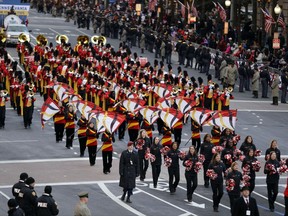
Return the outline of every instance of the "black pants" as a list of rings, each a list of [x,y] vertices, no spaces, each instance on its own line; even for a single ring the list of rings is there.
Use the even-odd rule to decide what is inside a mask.
[[[239,77],[239,92],[243,92],[244,90],[244,77],[245,76],[241,75]]]
[[[23,112],[24,127],[30,126],[32,123],[33,110],[33,106],[29,106],[31,107],[24,107]]]
[[[261,79],[262,93],[262,98],[265,97],[263,98],[267,97],[268,91],[268,83],[266,79]]]
[[[144,156],[139,156],[139,165],[140,179],[145,179],[147,170],[148,168],[148,160],[145,159]]]
[[[179,147],[181,143],[182,128],[180,129],[174,129],[174,137],[176,143],[177,141],[178,147]]]
[[[285,212],[284,216],[288,216],[288,197],[284,197],[285,203]]]
[[[138,134],[139,130],[135,129],[128,129],[128,132],[130,141],[134,142],[135,141],[136,141]]]
[[[217,182],[213,180],[211,180],[211,184],[213,195],[213,207],[218,207],[221,199],[223,195],[223,181],[219,182]]]
[[[97,146],[88,146],[89,160],[91,166],[95,165],[97,150]]]
[[[0,128],[4,127],[5,125],[5,121],[6,107],[4,106],[0,106]]]
[[[163,134],[163,129],[164,123],[162,119],[158,118],[157,121],[157,129],[159,133],[159,134]]]
[[[120,140],[124,138],[126,126],[126,122],[124,121],[119,127],[118,131],[119,135],[119,138]]]
[[[250,184],[249,188],[250,194],[251,196],[251,194],[254,190],[255,186],[255,179],[253,179],[251,178],[249,182]]]
[[[83,157],[85,152],[86,148],[87,137],[85,136],[78,136],[79,141],[80,153],[80,157]]]
[[[161,168],[161,164],[159,165],[152,165],[152,172],[153,182],[154,186],[157,186],[159,175],[160,177]]]
[[[212,98],[205,98],[204,103],[204,108],[210,109],[211,111],[212,107]]]
[[[17,114],[20,115],[21,115],[21,111],[20,100],[20,96],[16,96],[16,102]]]
[[[204,183],[205,185],[209,185],[209,177],[206,176],[206,172],[207,172],[210,161],[206,162],[206,160],[203,164],[203,171]]]
[[[56,135],[56,142],[62,141],[63,137],[65,124],[54,124],[55,131]]]
[[[195,148],[198,154],[200,147],[201,143],[201,139],[200,138],[194,139],[192,137],[192,144]]]
[[[230,207],[231,215],[233,211],[234,201],[239,198],[240,198],[240,193],[238,194],[228,194],[230,202]]]
[[[175,192],[179,182],[180,178],[180,173],[179,166],[177,167],[168,167],[169,181],[169,188],[170,192]],[[175,180],[173,179],[175,178]],[[174,183],[173,181],[174,180]]]
[[[285,86],[283,83],[281,89],[282,89],[281,92],[281,103],[286,103],[287,88],[287,87],[286,83]]]
[[[274,209],[274,203],[276,200],[278,193],[278,183],[280,182],[275,182],[277,183],[267,183],[268,200],[269,205],[269,209]]]
[[[197,174],[195,175],[196,174],[191,174],[191,172],[187,172],[186,170],[185,175],[187,186],[187,198],[188,200],[192,199],[192,196],[194,192],[198,185],[198,181]]]
[[[112,151],[102,151],[103,168],[103,170],[104,174],[105,172],[109,172],[110,174],[110,170],[112,166]]]
[[[66,128],[66,147],[71,147],[73,146],[73,142],[74,136],[75,128]]]

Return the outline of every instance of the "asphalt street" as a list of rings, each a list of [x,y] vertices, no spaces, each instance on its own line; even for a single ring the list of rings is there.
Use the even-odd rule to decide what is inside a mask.
[[[72,150],[65,149],[65,142],[56,143],[54,132],[53,122],[48,122],[42,130],[40,120],[40,110],[44,100],[38,94],[31,129],[24,129],[23,120],[9,105],[7,105],[5,130],[0,130],[0,215],[6,215],[7,209],[7,199],[12,196],[11,187],[18,179],[20,173],[25,171],[36,179],[36,191],[39,197],[43,191],[44,186],[48,184],[53,186],[52,193],[59,206],[61,216],[72,216],[74,207],[78,200],[77,193],[84,190],[89,192],[89,207],[93,215],[188,215],[208,216],[212,214],[212,193],[211,188],[203,188],[203,173],[199,172],[198,179],[199,185],[194,193],[192,205],[186,202],[186,187],[183,168],[181,166],[181,177],[180,186],[174,196],[168,193],[168,179],[167,168],[162,165],[161,179],[158,188],[154,189],[151,185],[151,170],[149,166],[146,182],[138,182],[132,198],[133,203],[128,205],[119,199],[122,191],[118,184],[119,177],[118,172],[119,154],[125,149],[128,138],[128,133],[122,142],[117,139],[114,145],[114,157],[112,171],[110,175],[103,175],[102,168],[101,152],[98,153],[96,167],[90,167],[87,157],[79,158],[79,141],[75,138]],[[258,149],[265,151],[273,139],[277,139],[282,155],[288,155],[287,140],[288,105],[270,106],[271,99],[252,99],[251,92],[239,93],[237,86],[234,94],[235,100],[231,102],[231,108],[238,109],[238,120],[236,124],[236,133],[241,135],[240,145],[247,135],[251,135]],[[31,43],[36,44],[35,38],[39,34],[43,34],[55,45],[55,35],[60,34],[67,34],[72,45],[76,44],[77,37],[82,34],[90,36],[94,35],[93,30],[79,29],[71,23],[64,22],[64,18],[54,18],[49,15],[39,14],[32,10],[29,19],[29,27],[32,31],[31,36]],[[286,184],[287,173],[281,176],[275,212],[271,213],[268,208],[265,176],[262,169],[257,175],[256,188],[253,195],[257,200],[261,216],[283,215],[284,209],[284,201],[283,194]],[[191,135],[190,122],[183,127],[182,140],[180,148],[186,150],[191,143],[187,143]],[[220,212],[216,215],[230,215],[228,194],[224,194],[221,201]],[[18,61],[15,46],[8,49],[10,56]],[[201,75],[197,70],[188,69],[189,75],[197,77]],[[117,48],[119,44],[119,40],[108,39],[108,43]],[[154,54],[146,52],[142,55],[148,57],[149,61],[154,61]],[[178,68],[176,54],[173,58],[173,70]],[[211,127],[204,127],[201,137],[206,133],[210,133]],[[132,52],[140,53],[140,49],[133,47]],[[158,132],[154,130],[153,134],[157,136]],[[263,166],[264,158],[260,157]]]

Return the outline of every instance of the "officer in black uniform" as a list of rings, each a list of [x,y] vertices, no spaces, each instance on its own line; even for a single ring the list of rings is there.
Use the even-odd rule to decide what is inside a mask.
[[[37,216],[51,216],[58,215],[59,211],[56,203],[51,194],[52,190],[52,187],[50,186],[45,186],[43,195],[37,199]]]
[[[20,176],[20,178],[18,182],[13,185],[12,189],[12,193],[15,198],[15,199],[19,205],[19,193],[22,188],[25,187],[25,181],[28,177],[28,174],[26,173],[21,173]]]
[[[19,193],[19,197],[20,201],[19,204],[20,208],[22,208],[25,213],[25,215],[34,216],[36,216],[37,197],[37,195],[34,189],[35,183],[35,181],[33,177],[28,177],[25,182],[25,187],[22,188]]]
[[[20,208],[19,208],[16,200],[14,199],[9,199],[7,203],[9,209],[8,214],[8,216],[25,216],[24,211]]]

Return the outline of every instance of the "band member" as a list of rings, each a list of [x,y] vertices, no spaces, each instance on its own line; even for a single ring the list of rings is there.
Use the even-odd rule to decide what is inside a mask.
[[[206,174],[207,170],[213,156],[212,149],[214,146],[211,142],[211,135],[207,134],[204,136],[204,140],[201,146],[200,153],[200,154],[204,155],[205,159],[205,161],[203,163],[203,167],[204,173],[203,171],[204,179],[204,185],[207,189],[209,186],[209,178]]]
[[[216,153],[217,154],[214,154],[210,164],[209,165],[208,170],[210,169],[214,171],[216,174],[216,178],[212,179],[211,177],[210,179],[213,195],[213,206],[214,212],[219,212],[218,210],[219,204],[223,195],[223,174],[224,174],[226,169],[224,163],[221,162],[221,159],[220,154]]]
[[[6,107],[6,103],[8,100],[8,92],[6,92],[3,90],[1,90],[0,93],[0,129],[4,128],[2,129],[4,129],[5,125],[5,121]]]
[[[178,143],[173,141],[172,148],[167,154],[167,157],[172,159],[172,161],[171,166],[168,167],[169,181],[169,187],[170,193],[171,195],[175,194],[180,178],[180,174],[179,161],[180,157],[179,154],[180,152],[178,148]],[[174,183],[173,181],[174,179]]]
[[[232,178],[234,182],[234,184],[233,189],[229,187],[229,185],[226,187],[228,194],[230,202],[231,213],[233,213],[234,201],[239,198],[240,198],[240,184],[242,179],[242,175],[238,170],[238,166],[237,162],[233,162],[231,166],[231,169],[229,169],[229,172],[226,179],[226,185],[230,183],[229,182]]]
[[[200,148],[201,142],[201,140],[200,131],[204,130],[202,129],[202,125],[201,127],[197,122],[192,119],[191,120],[192,139],[192,144],[195,148],[198,153]]]
[[[185,167],[185,175],[187,186],[187,198],[188,202],[192,202],[192,197],[194,192],[198,185],[198,181],[197,176],[198,178],[197,171],[195,171],[195,166],[198,161],[198,156],[194,146],[190,146],[189,149],[189,151],[185,157],[185,158],[183,162],[183,166]]]
[[[172,133],[170,128],[164,123],[162,130],[163,135],[162,140],[162,146],[164,147],[166,146],[171,147],[172,143]]]
[[[84,157],[84,155],[86,148],[86,143],[87,139],[86,135],[87,125],[87,121],[84,115],[81,115],[80,119],[78,120],[77,125],[79,126],[78,130],[77,134],[78,132],[78,137],[80,149],[80,157]]]
[[[274,206],[278,193],[279,175],[278,169],[280,166],[280,164],[278,160],[277,161],[277,156],[275,152],[271,151],[269,155],[270,156],[266,163],[265,164],[264,170],[264,174],[266,174],[266,182],[267,186],[268,198],[269,208],[271,212],[274,212],[275,207]]]
[[[253,168],[252,163],[257,161],[257,159],[254,155],[254,151],[251,147],[247,152],[244,159],[242,163],[242,169],[248,166],[249,168],[247,174],[250,178],[249,183],[249,188],[250,194],[254,191],[255,185],[255,181],[256,175],[254,167]]]
[[[140,175],[140,180],[143,181],[144,181],[148,167],[148,162],[145,158],[145,154],[147,150],[151,146],[150,139],[147,134],[145,129],[140,129],[138,137],[135,143],[136,147],[138,150],[139,167]]]
[[[65,120],[65,108],[63,106],[61,101],[58,102],[59,112],[54,115],[54,125],[56,137],[56,143],[57,143],[63,139],[64,130],[66,121]]]
[[[181,143],[181,139],[183,124],[183,118],[181,118],[181,119],[177,121],[175,125],[173,127],[174,138],[175,142],[179,143],[178,144],[178,149]]]
[[[88,127],[86,131],[87,140],[86,145],[88,148],[89,158],[90,166],[94,166],[96,161],[97,147],[97,141],[98,135],[96,129],[94,128],[94,124],[91,120],[91,122],[89,122]]]
[[[136,187],[136,177],[138,177],[139,176],[138,155],[134,150],[133,152],[133,142],[129,141],[127,145],[127,150],[124,150],[121,155],[120,160],[119,167],[120,181],[119,186],[123,188],[123,194],[121,198],[122,201],[124,201],[127,194],[127,197],[126,202],[128,203],[132,203],[130,199],[130,197],[132,194],[133,189]]]
[[[34,93],[32,93],[29,89],[25,95],[24,93],[23,100],[23,116],[24,124],[25,130],[26,128],[31,126],[32,122],[34,107],[34,102],[36,99],[34,97]]]
[[[212,137],[211,142],[216,146],[220,145],[219,144],[220,139],[221,135],[221,130],[219,126],[213,126],[212,130],[211,128],[211,133]]]
[[[77,120],[77,117],[74,111],[73,105],[69,103],[67,112],[65,114],[65,118],[66,122],[65,126],[66,130],[66,148],[69,149],[73,149],[73,142],[75,131],[75,120]]]
[[[155,137],[153,140],[150,150],[150,153],[154,155],[155,156],[155,160],[153,161],[151,161],[152,170],[153,184],[154,188],[157,188],[158,179],[161,171],[161,167],[162,161],[161,153],[162,145],[161,146],[159,137]]]
[[[115,142],[115,139],[113,134],[111,134],[106,130],[102,135],[102,140],[103,144],[102,145],[102,150],[103,168],[103,173],[106,174],[110,173],[111,171],[113,156],[113,147],[112,143]]]
[[[130,140],[130,141],[134,142],[137,138],[137,134],[138,134],[140,128],[139,121],[138,117],[134,114],[132,113],[128,113],[127,116],[128,125],[127,127]]]

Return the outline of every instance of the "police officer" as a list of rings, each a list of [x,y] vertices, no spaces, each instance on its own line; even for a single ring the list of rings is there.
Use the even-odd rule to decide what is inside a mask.
[[[52,187],[50,186],[45,186],[43,195],[37,199],[37,216],[51,216],[58,215],[59,211],[56,203],[51,194],[52,190]]]
[[[91,216],[91,214],[90,210],[87,205],[88,201],[88,192],[82,192],[78,194],[79,198],[80,198],[80,202],[76,205],[74,212],[74,215],[77,216],[83,216],[83,215],[87,216]]]
[[[37,197],[37,195],[34,189],[35,183],[35,181],[33,177],[28,177],[25,182],[25,187],[22,188],[19,193],[19,198],[20,200],[19,205],[23,210],[25,213],[25,215],[34,216],[36,216]]]
[[[8,214],[8,216],[25,216],[24,211],[20,208],[19,208],[16,200],[14,199],[9,199],[7,204],[9,209]]]
[[[20,178],[18,182],[13,185],[12,189],[12,193],[15,198],[15,199],[19,205],[19,193],[22,188],[25,187],[25,182],[28,177],[28,174],[26,173],[21,173],[20,176]]]

